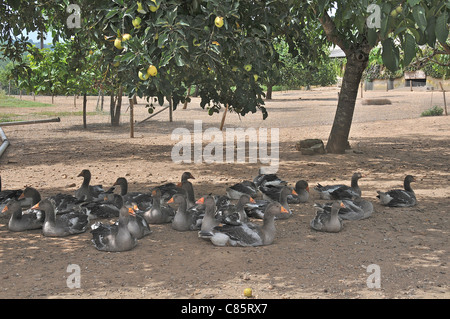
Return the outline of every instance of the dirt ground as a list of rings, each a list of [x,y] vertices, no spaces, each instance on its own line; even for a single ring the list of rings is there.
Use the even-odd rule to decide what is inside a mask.
[[[422,89],[364,92],[364,98],[389,98],[393,105],[362,105],[362,97],[358,98],[350,139],[352,149],[341,155],[328,154],[312,156],[302,155],[295,148],[295,142],[305,138],[328,139],[337,102],[338,88],[323,88],[310,91],[275,92],[273,101],[265,101],[270,116],[263,122],[260,112],[241,118],[231,112],[226,116],[225,127],[279,128],[279,176],[293,185],[300,179],[306,179],[312,187],[309,203],[293,205],[294,214],[290,219],[276,221],[276,239],[272,245],[261,247],[217,247],[198,237],[196,232],[177,232],[168,224],[151,226],[153,233],[139,241],[136,248],[129,252],[111,253],[97,251],[91,241],[92,236],[89,232],[65,238],[43,237],[40,230],[16,233],[7,231],[7,216],[0,217],[0,298],[243,298],[243,288],[252,288],[255,299],[315,298],[450,298],[449,271],[450,117],[419,117],[422,111],[436,105],[443,105],[442,93]],[[199,107],[199,99],[194,98],[186,110],[178,109],[173,114],[173,122],[169,124],[167,111],[136,127],[134,140],[129,138],[129,112],[124,108],[120,128],[110,128],[108,113],[88,116],[88,129],[83,129],[81,116],[63,116],[60,123],[2,127],[11,144],[0,160],[0,170],[4,189],[22,188],[28,185],[37,188],[44,197],[59,192],[74,193],[82,181],[77,175],[87,167],[93,175],[92,184],[112,185],[117,177],[124,176],[129,180],[129,191],[145,191],[154,186],[170,181],[178,182],[183,171],[189,171],[196,177],[193,181],[196,198],[208,193],[224,194],[227,186],[256,176],[261,163],[208,163],[177,164],[172,161],[171,150],[178,141],[170,138],[173,129],[185,127],[192,132],[194,119],[202,119],[203,129],[220,126],[221,114],[211,117]],[[359,181],[364,197],[374,203],[375,213],[366,220],[345,222],[341,233],[323,233],[312,230],[308,224],[315,214],[313,206],[318,197],[312,189],[318,183],[349,183],[352,172],[361,171],[367,176]],[[402,187],[403,177],[408,174],[416,175],[418,181],[412,185],[420,204],[412,208],[386,208],[377,203],[376,191]],[[81,111],[81,98],[76,109],[72,97],[57,97],[54,107],[46,107],[45,111]],[[381,288],[369,288],[367,267],[373,264],[380,266]],[[71,264],[79,265],[81,275],[80,288],[68,288],[67,281],[72,273],[67,267]],[[1,111],[24,114],[39,112],[41,108],[1,109]],[[149,116],[142,104],[135,109],[135,120],[140,121]],[[96,96],[88,99],[88,111],[95,111]],[[49,102],[51,98],[37,97],[38,101]]]

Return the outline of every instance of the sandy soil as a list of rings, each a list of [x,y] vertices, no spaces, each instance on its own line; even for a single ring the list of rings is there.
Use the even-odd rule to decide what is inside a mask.
[[[407,89],[365,92],[363,98],[389,98],[393,105],[362,105],[362,98],[358,98],[350,139],[352,149],[341,155],[302,156],[295,148],[295,142],[305,138],[328,139],[337,101],[337,87],[305,91],[275,92],[273,101],[266,102],[270,117],[263,122],[259,113],[241,118],[229,113],[224,127],[280,128],[280,163],[278,175],[294,185],[297,180],[306,179],[312,187],[317,183],[348,183],[353,172],[360,171],[367,175],[360,183],[365,198],[374,202],[375,212],[369,219],[345,223],[343,231],[333,234],[316,232],[308,226],[315,213],[313,203],[318,200],[313,190],[308,203],[293,205],[294,214],[290,219],[277,221],[277,235],[273,245],[254,248],[216,247],[209,242],[198,238],[196,232],[177,232],[169,225],[151,225],[153,233],[138,242],[138,246],[130,252],[108,253],[97,251],[91,242],[92,235],[88,232],[76,236],[61,238],[43,237],[40,230],[17,233],[8,232],[6,215],[0,218],[0,298],[243,298],[243,288],[251,287],[256,298],[449,298],[449,267],[450,117],[420,118],[420,112],[435,105],[443,105],[442,93],[416,89],[413,93]],[[81,183],[80,170],[87,168],[91,170],[94,184],[112,185],[118,176],[127,176],[130,191],[144,191],[167,181],[178,181],[183,171],[189,171],[195,176],[194,185],[196,197],[209,193],[224,194],[227,186],[255,176],[261,163],[175,164],[171,158],[171,151],[176,142],[169,138],[174,129],[184,127],[192,131],[194,118],[203,120],[203,129],[220,126],[221,114],[210,117],[199,106],[199,100],[194,97],[187,110],[175,110],[173,123],[168,123],[168,113],[164,112],[135,128],[135,139],[129,139],[129,113],[124,110],[121,128],[110,128],[108,114],[88,116],[88,130],[83,129],[81,116],[63,116],[60,123],[3,127],[11,145],[0,159],[0,169],[4,189],[22,188],[27,185],[35,187],[45,196],[59,192],[74,193]],[[416,175],[418,182],[413,185],[420,204],[412,208],[387,208],[378,204],[375,191],[401,187],[406,174]],[[74,109],[72,97],[57,97],[55,107],[46,107],[45,111],[81,111],[81,98]],[[381,272],[381,288],[369,288],[366,281],[370,274],[365,268],[372,264],[379,265]],[[67,286],[69,264],[78,264],[81,270],[81,287],[72,289]],[[1,109],[1,111],[24,114],[39,112],[39,108]],[[148,114],[140,104],[135,111],[135,119],[141,122]],[[88,111],[94,111],[96,97],[90,97]],[[48,102],[50,98],[38,97],[39,101]]]

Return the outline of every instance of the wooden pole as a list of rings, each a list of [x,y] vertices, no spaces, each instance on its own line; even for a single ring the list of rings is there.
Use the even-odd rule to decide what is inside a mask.
[[[169,100],[169,122],[173,122],[173,105],[172,98],[170,95]]]
[[[226,104],[224,113],[222,117],[220,128],[221,132],[223,129],[223,128],[227,112],[228,112],[228,104]]]
[[[167,106],[157,112],[151,115],[145,119],[140,122],[136,123],[136,125],[138,125],[146,121],[160,113],[169,108],[169,106]]]
[[[10,126],[23,125],[36,124],[54,122],[59,122],[61,121],[59,117],[57,118],[50,119],[36,120],[25,121],[9,122],[5,122],[0,124],[2,126]]]
[[[439,82],[441,89],[443,93],[444,105],[445,114],[446,116],[448,115],[447,111],[446,96],[445,94],[446,92],[443,87],[442,82]]]
[[[6,149],[10,144],[5,134],[1,128],[0,129],[0,139],[2,142],[2,144],[0,146],[0,157],[1,157],[3,153],[4,153]]]
[[[87,129],[87,120],[86,116],[87,102],[87,95],[85,92],[83,95],[83,128]]]
[[[132,98],[130,99],[129,99],[130,117],[130,138],[134,138],[134,99]]]

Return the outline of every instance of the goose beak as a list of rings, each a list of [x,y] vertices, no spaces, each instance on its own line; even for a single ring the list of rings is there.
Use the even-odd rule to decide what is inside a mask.
[[[196,201],[196,204],[204,204],[205,198],[203,197],[199,199]]]
[[[308,192],[310,191],[309,186],[306,187],[306,188],[307,193]]]
[[[19,197],[18,199],[21,200],[19,199],[24,199],[25,197],[24,193],[22,191],[22,193]]]
[[[341,209],[342,208],[346,208],[345,204],[342,202],[340,204]]]
[[[282,205],[281,207],[281,213],[289,213]]]
[[[298,193],[294,190],[293,189],[291,194],[294,195],[298,195]]]
[[[250,203],[256,203],[256,202],[251,196],[250,199]]]
[[[134,212],[133,208],[130,207],[128,210],[129,215],[134,217],[135,215],[135,210]]]
[[[139,210],[138,206],[135,204],[133,207],[134,210],[137,211]]]
[[[6,213],[4,212],[8,211],[8,206],[6,206],[2,209],[1,213]]]
[[[166,203],[174,203],[174,198],[173,197]]]
[[[156,196],[156,190],[153,190],[151,194],[152,196]]]
[[[195,179],[195,178],[191,173],[189,177],[191,179]]]
[[[39,209],[39,202],[32,207],[30,208],[33,209]]]

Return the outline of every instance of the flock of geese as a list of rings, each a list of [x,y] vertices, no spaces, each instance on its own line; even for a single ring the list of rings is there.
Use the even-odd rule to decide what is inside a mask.
[[[179,183],[168,183],[154,187],[150,192],[128,192],[128,183],[125,177],[118,178],[111,188],[105,190],[101,185],[90,185],[91,175],[89,170],[85,169],[77,176],[83,178],[83,182],[73,195],[60,193],[42,199],[39,191],[31,187],[15,190],[2,190],[0,176],[0,209],[3,214],[11,214],[8,224],[9,231],[24,231],[41,228],[43,236],[61,237],[85,232],[90,228],[93,244],[98,250],[114,252],[132,250],[137,244],[138,240],[151,233],[150,224],[171,223],[172,228],[177,231],[197,231],[199,237],[210,241],[216,246],[257,246],[273,244],[276,232],[275,220],[288,218],[293,214],[289,205],[308,202],[310,192],[308,182],[299,179],[294,188],[275,174],[262,174],[261,170],[253,181],[247,180],[226,188],[226,195],[208,195],[196,200],[193,185],[190,180],[195,179],[190,172],[184,172]],[[316,213],[309,225],[316,231],[339,232],[343,227],[343,220],[358,220],[367,218],[373,213],[373,204],[363,198],[357,181],[364,176],[358,172],[353,174],[350,186],[342,184],[334,185],[317,185],[314,189],[326,203],[314,203]],[[417,201],[410,184],[416,180],[413,176],[407,175],[404,180],[404,189],[396,189],[385,192],[377,191],[381,205],[393,207],[407,207],[416,205]],[[116,222],[112,223],[91,220],[116,218]],[[253,222],[249,219],[263,219],[262,224]]]

